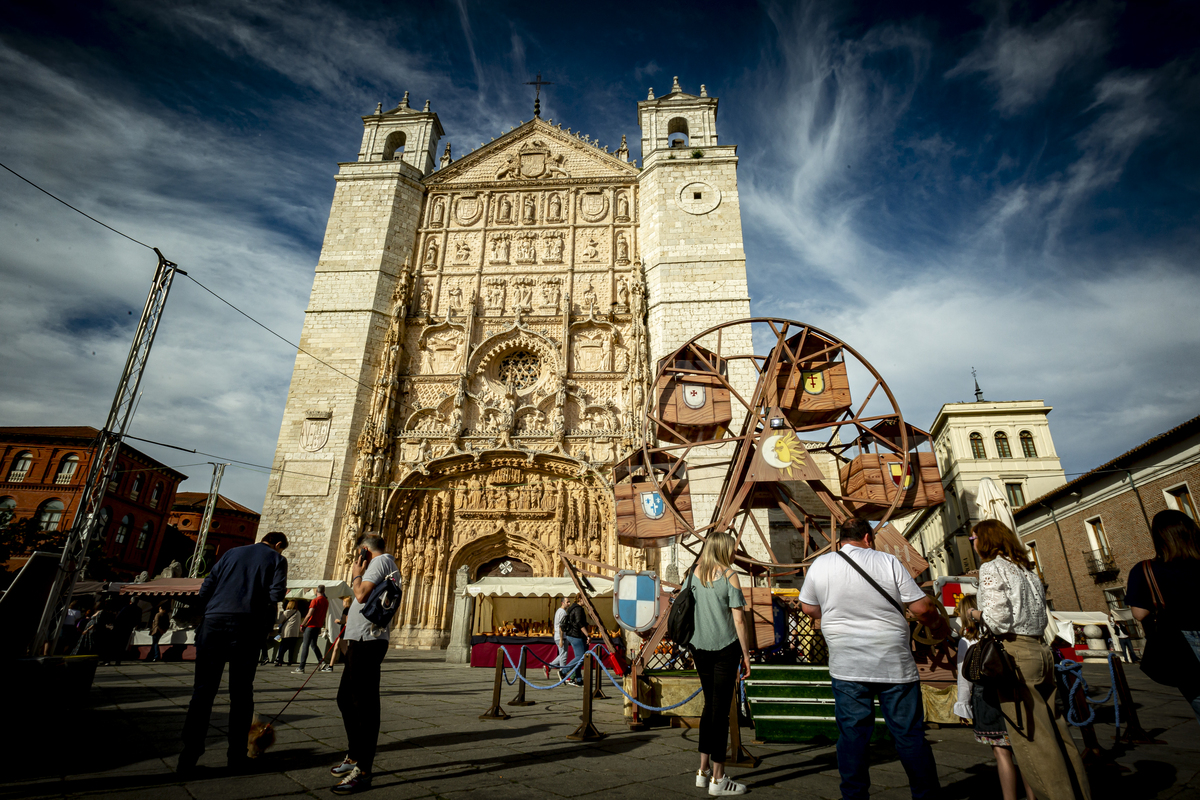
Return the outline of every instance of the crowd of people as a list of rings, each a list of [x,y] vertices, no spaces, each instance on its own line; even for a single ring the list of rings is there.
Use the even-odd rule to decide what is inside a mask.
[[[286,535],[272,531],[258,544],[232,549],[218,561],[199,592],[204,617],[197,634],[194,690],[183,732],[185,746],[177,767],[182,774],[193,771],[204,748],[214,698],[227,665],[229,669],[228,763],[234,770],[245,766],[253,706],[253,681],[257,665],[295,663],[302,672],[312,651],[322,671],[340,660],[343,666],[337,697],[349,747],[343,759],[331,767],[335,793],[349,794],[370,788],[379,733],[381,666],[388,650],[389,626],[371,623],[364,610],[377,586],[399,578],[398,567],[379,536],[362,536],[350,575],[351,592],[334,623],[334,645],[323,651],[316,638],[327,623],[328,602],[323,585],[305,612],[286,599]],[[1045,588],[1017,535],[999,521],[984,520],[973,527],[970,540],[981,561],[977,590],[965,593],[958,602],[958,718],[973,727],[976,741],[991,747],[1004,800],[1089,800],[1092,790],[1061,710],[1054,652],[1044,642],[1047,619]],[[868,749],[875,727],[876,701],[916,799],[940,796],[936,761],[925,734],[922,695],[910,642],[910,619],[926,625],[938,637],[953,637],[945,619],[895,556],[875,549],[871,525],[854,519],[841,527],[837,549],[813,561],[798,597],[802,612],[817,621],[828,646],[842,795],[849,800],[869,797]],[[694,783],[713,796],[740,795],[748,788],[726,775],[724,758],[737,683],[749,675],[750,656],[741,581],[732,566],[735,541],[728,533],[712,532],[683,583],[694,601],[694,632],[688,645],[701,685],[703,704],[697,739],[700,760]],[[1177,686],[1200,718],[1200,626],[1188,602],[1189,590],[1200,578],[1200,528],[1185,514],[1167,510],[1156,515],[1151,528],[1156,555],[1130,572],[1126,596],[1134,618],[1156,632],[1151,642],[1179,641],[1169,657],[1176,660]],[[143,613],[129,598],[114,598],[84,609],[72,603],[63,637],[76,652],[93,652],[118,664]],[[565,597],[553,620],[558,654],[551,664],[568,684],[579,685],[579,663],[586,647],[587,617],[574,597]],[[1011,675],[1006,682],[971,684],[963,666],[985,636],[1001,641]],[[160,660],[159,640],[171,627],[171,608],[165,601],[154,610],[150,624],[151,660]],[[1134,659],[1128,627],[1112,620],[1125,658]]]

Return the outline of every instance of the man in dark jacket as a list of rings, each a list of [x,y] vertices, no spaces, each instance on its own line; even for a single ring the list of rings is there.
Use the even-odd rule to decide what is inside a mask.
[[[270,532],[257,544],[230,549],[220,558],[203,584],[198,597],[204,610],[203,621],[197,633],[194,687],[183,732],[184,748],[177,765],[177,772],[185,773],[193,770],[203,750],[214,701],[226,663],[229,667],[228,764],[234,768],[243,768],[247,761],[247,741],[253,714],[253,685],[262,639],[273,622],[275,605],[285,599],[288,564],[281,554],[288,544],[286,536],[279,532]]]
[[[568,609],[562,625],[563,635],[570,649],[571,653],[567,664],[575,662],[586,651],[586,630],[588,626],[588,621],[586,613],[576,597],[573,603]],[[580,677],[582,663],[574,667],[566,682],[571,685],[578,686],[582,685]],[[566,670],[560,670],[560,674],[565,675]]]

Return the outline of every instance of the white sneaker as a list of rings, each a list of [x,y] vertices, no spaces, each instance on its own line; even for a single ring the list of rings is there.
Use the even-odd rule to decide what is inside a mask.
[[[708,794],[711,796],[722,796],[741,795],[747,793],[747,787],[743,784],[732,781],[727,774],[719,781],[713,781],[708,784]]]
[[[696,776],[695,776],[697,788],[706,788],[710,785],[711,770],[706,771],[704,770],[697,770]]]

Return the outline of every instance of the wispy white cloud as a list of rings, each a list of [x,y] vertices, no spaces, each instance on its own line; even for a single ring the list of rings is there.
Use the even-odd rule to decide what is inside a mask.
[[[995,16],[986,29],[979,47],[946,72],[947,79],[983,73],[997,94],[996,109],[1007,115],[1020,113],[1043,99],[1061,75],[1077,63],[1103,54],[1107,46],[1104,20],[1095,15],[1100,10],[1094,6],[1072,13],[1069,5],[1049,14],[1032,27],[1021,27],[1010,24],[1006,6],[999,5]]]

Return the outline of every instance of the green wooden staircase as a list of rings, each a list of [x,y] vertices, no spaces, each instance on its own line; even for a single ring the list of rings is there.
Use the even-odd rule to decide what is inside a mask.
[[[767,665],[753,664],[750,676],[744,684],[757,739],[764,742],[807,742],[817,740],[837,741],[838,733],[834,712],[832,686],[828,666],[796,665]],[[871,739],[876,740],[887,736],[886,725],[876,705],[875,731]]]

